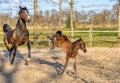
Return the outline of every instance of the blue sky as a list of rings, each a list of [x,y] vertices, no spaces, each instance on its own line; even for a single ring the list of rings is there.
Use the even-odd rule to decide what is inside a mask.
[[[105,9],[110,9],[108,10],[112,9],[112,6],[117,2],[114,0],[73,0],[77,3],[74,5],[74,9],[78,10],[79,11],[83,11],[81,10],[87,11],[92,10],[96,12],[99,12]],[[24,6],[25,6],[29,9],[27,10],[30,10],[30,13],[33,13],[33,0],[0,0],[0,13],[10,13],[14,15],[16,15],[18,13],[19,9],[19,5]],[[56,9],[58,10],[58,6],[54,4],[47,2],[47,0],[38,0],[38,1],[39,10],[37,11],[43,10],[43,11],[47,10]],[[69,6],[67,3],[65,5],[64,3],[62,8],[68,8]],[[60,1],[58,0],[53,0],[56,1]]]

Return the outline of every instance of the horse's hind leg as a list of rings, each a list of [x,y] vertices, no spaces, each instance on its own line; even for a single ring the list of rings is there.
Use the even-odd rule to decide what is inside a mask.
[[[16,56],[16,53],[17,47],[14,47],[13,57],[12,58],[10,63],[13,64],[15,56]]]
[[[10,49],[7,38],[6,37],[5,35],[4,39],[4,43],[6,47],[9,52],[9,60],[11,57],[11,55],[13,48],[12,46]]]
[[[28,50],[28,56],[27,61],[30,61],[31,55],[31,51],[30,53],[31,49],[30,42],[28,40],[27,44]]]

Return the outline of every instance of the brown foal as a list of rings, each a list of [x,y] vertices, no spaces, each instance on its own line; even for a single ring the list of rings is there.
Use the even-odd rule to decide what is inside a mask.
[[[84,52],[87,52],[85,45],[85,44],[82,38],[79,39],[73,42],[72,42],[68,39],[66,35],[62,34],[62,31],[57,31],[54,36],[48,38],[50,39],[54,39],[55,42],[52,44],[54,44],[58,47],[62,48],[66,53],[67,54],[66,57],[66,61],[64,65],[64,68],[60,74],[60,76],[63,74],[68,64],[70,58],[73,58],[74,62],[73,66],[75,74],[76,75],[77,75],[76,64],[76,57],[78,53],[78,49],[80,49]]]

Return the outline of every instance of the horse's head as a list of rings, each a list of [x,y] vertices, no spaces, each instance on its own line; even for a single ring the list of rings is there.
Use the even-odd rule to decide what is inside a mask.
[[[87,50],[85,44],[85,43],[81,37],[78,41],[80,46],[80,48],[83,52],[87,52]]]
[[[19,6],[20,10],[19,12],[20,18],[24,21],[29,23],[31,20],[28,9],[25,7],[21,8],[23,7]]]

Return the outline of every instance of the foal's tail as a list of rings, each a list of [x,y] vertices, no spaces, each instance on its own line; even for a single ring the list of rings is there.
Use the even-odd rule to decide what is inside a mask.
[[[6,33],[12,30],[10,26],[8,24],[4,24],[3,27],[3,32]]]

